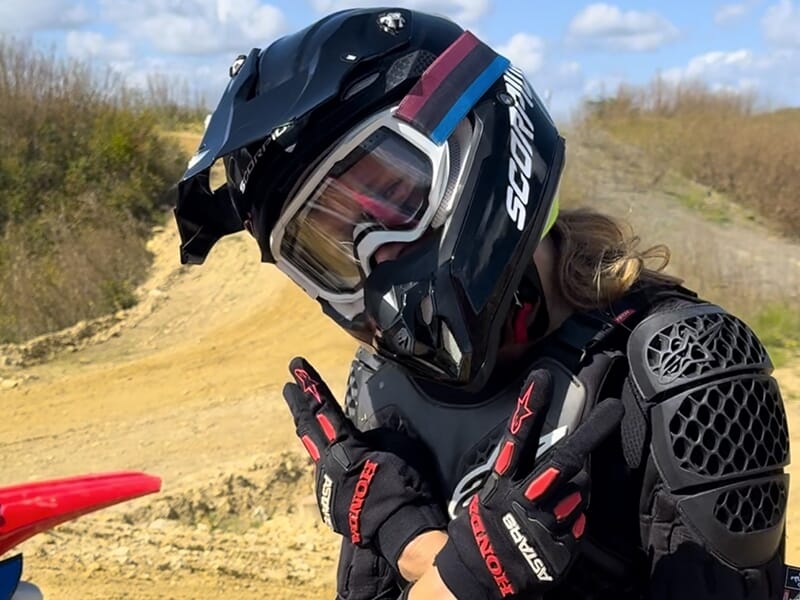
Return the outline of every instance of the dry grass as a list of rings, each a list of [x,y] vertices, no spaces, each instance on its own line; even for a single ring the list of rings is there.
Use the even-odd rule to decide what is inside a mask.
[[[31,44],[0,37],[0,291],[0,341],[15,341],[128,306],[134,301],[132,290],[145,273],[149,261],[145,249],[149,226],[163,217],[163,210],[171,203],[164,194],[185,166],[185,153],[158,133],[164,124],[172,125],[181,113],[168,95],[155,86],[146,94],[130,92],[114,75],[94,72],[89,65],[37,52]]]
[[[623,141],[636,145],[661,165],[660,175],[666,175],[669,169],[676,169],[686,176],[710,187],[760,215],[767,223],[785,235],[800,238],[800,154],[800,110],[784,110],[773,112],[758,112],[756,98],[746,96],[714,93],[698,85],[670,86],[658,81],[645,88],[621,88],[615,97],[589,105],[583,117],[588,124],[605,129]]]
[[[621,89],[613,99],[588,105],[571,127],[573,149],[562,186],[562,201],[566,206],[597,205],[631,222],[646,243],[666,242],[673,251],[669,271],[681,277],[705,297],[746,319],[766,342],[779,362],[800,349],[800,253],[796,242],[800,235],[800,111],[757,112],[754,98],[713,94],[698,86],[670,88],[658,82],[645,89]]]

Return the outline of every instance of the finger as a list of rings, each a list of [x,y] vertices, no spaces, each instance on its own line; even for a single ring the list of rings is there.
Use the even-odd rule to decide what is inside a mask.
[[[582,471],[559,490],[557,497],[553,499],[552,512],[556,519],[556,523],[563,523],[567,525],[574,522],[588,505],[589,497],[589,478],[588,473]]]
[[[601,401],[591,412],[583,423],[559,445],[561,450],[574,452],[582,464],[591,452],[610,436],[620,425],[624,412],[624,408],[621,400],[614,398]]]
[[[528,461],[532,462],[538,447],[538,442],[552,397],[552,376],[547,370],[534,370],[528,377],[523,385],[503,438],[500,443],[500,452],[495,462],[494,470],[499,475],[518,476]]]
[[[296,429],[302,425],[306,425],[314,420],[314,408],[308,398],[296,384],[292,383],[286,383],[282,392],[283,396],[292,415]]]
[[[571,531],[572,535],[576,540],[581,538],[584,533],[586,525],[586,516],[584,512],[580,512],[575,522],[572,524]]]
[[[590,479],[588,473],[582,471],[559,490],[558,494],[552,501],[552,506],[550,510],[554,519],[553,527],[572,536],[576,540],[580,539],[585,532],[587,519],[586,512],[589,502]]]
[[[594,450],[618,428],[625,410],[620,399],[606,399],[598,404],[579,427],[554,447],[549,464],[558,471],[560,480],[571,479],[583,468],[590,453]]]
[[[333,396],[324,381],[310,363],[302,357],[294,357],[289,364],[289,369],[297,384],[305,394],[314,399],[320,405],[328,399],[333,400]]]
[[[329,445],[338,439],[345,437],[349,431],[348,427],[342,425],[342,421],[346,421],[346,417],[340,414],[340,408],[334,403],[326,401],[322,406],[317,406],[313,400],[294,383],[287,383],[284,387],[283,394],[294,420],[298,436],[301,431],[311,435],[315,443],[321,448]]]
[[[620,399],[606,399],[597,405],[579,427],[555,446],[544,467],[526,480],[525,497],[531,501],[542,501],[563,482],[573,478],[583,469],[590,453],[614,432],[621,422],[625,410]]]
[[[326,433],[334,432],[330,440],[341,435],[352,433],[354,427],[344,414],[340,406],[324,381],[310,363],[301,357],[296,357],[290,362],[289,369],[297,384],[312,404],[319,420]]]
[[[309,402],[308,398],[296,384],[286,383],[283,389],[283,394],[294,420],[297,435],[313,460],[317,462],[320,458],[323,449],[328,445],[330,441]]]

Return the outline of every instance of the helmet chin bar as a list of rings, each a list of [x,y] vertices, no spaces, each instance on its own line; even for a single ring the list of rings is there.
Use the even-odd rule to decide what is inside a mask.
[[[436,236],[419,244],[399,258],[374,267],[364,284],[365,313],[377,329],[373,344],[383,355],[396,360],[427,377],[432,375],[431,371],[438,371],[438,377],[458,382],[463,379],[470,356],[469,349],[460,347],[448,325],[438,316],[436,289],[437,252],[430,246],[439,244]]]

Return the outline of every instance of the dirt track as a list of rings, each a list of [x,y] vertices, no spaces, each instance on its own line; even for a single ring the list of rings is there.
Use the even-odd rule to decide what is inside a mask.
[[[147,300],[127,315],[117,337],[31,368],[0,369],[4,418],[0,422],[4,465],[0,484],[95,471],[142,469],[162,476],[164,483],[160,511],[125,517],[133,509],[152,503],[145,499],[89,518],[28,543],[26,574],[52,592],[52,598],[202,598],[211,590],[233,592],[240,598],[328,598],[336,539],[306,516],[311,488],[305,456],[301,452],[279,391],[288,374],[286,366],[293,354],[309,355],[337,392],[343,388],[354,343],[321,316],[308,298],[284,282],[275,270],[259,264],[250,241],[236,237],[221,243],[205,268],[185,269],[177,266],[177,240],[171,228],[156,235],[151,245],[156,257],[153,274],[141,293]],[[251,482],[228,485],[231,476]],[[228,511],[243,514],[240,520],[228,518]]]
[[[151,244],[156,260],[151,277],[141,290],[142,303],[120,319],[111,338],[30,367],[0,367],[0,441],[4,459],[0,485],[94,471],[140,469],[163,476],[163,494],[92,515],[25,544],[26,576],[39,583],[48,599],[176,598],[232,597],[239,599],[331,598],[337,539],[319,525],[312,501],[308,463],[296,439],[280,393],[289,359],[299,353],[311,359],[338,394],[342,392],[354,343],[320,314],[316,305],[282,278],[275,269],[258,263],[255,245],[241,235],[221,242],[203,268],[177,267],[177,238],[170,227],[157,233]],[[800,364],[777,372],[787,401],[795,447],[800,447],[800,374]],[[800,562],[800,514],[800,492],[792,492],[788,559]]]

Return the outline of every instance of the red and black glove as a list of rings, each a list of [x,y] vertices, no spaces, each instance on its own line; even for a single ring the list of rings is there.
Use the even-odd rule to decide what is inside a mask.
[[[566,574],[574,559],[586,525],[584,510],[588,503],[589,477],[586,469],[588,454],[611,434],[621,421],[623,410],[621,401],[614,399],[603,400],[576,430],[554,446],[539,464],[532,466],[552,393],[552,379],[549,372],[537,369],[527,378],[501,444],[501,449],[492,472],[480,490],[472,497],[466,510],[450,523],[448,528],[449,540],[435,560],[441,580],[459,600],[495,599],[525,592],[541,593],[555,586]]]
[[[435,501],[430,489],[416,470],[396,454],[378,448],[349,421],[321,378],[304,358],[294,358],[290,364],[290,371],[296,383],[286,383],[283,393],[294,419],[297,434],[316,464],[316,497],[323,521],[330,527],[360,547],[373,547],[396,568],[399,556],[407,543],[426,530],[446,528],[447,520],[442,506]]]

